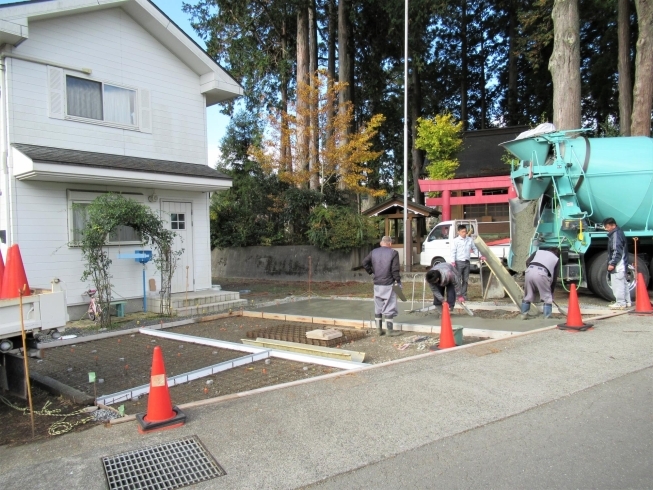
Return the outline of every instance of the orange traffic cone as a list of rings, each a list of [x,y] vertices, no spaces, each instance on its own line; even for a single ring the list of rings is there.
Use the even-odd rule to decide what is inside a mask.
[[[153,351],[153,355],[147,413],[143,414],[137,414],[136,418],[139,425],[138,430],[142,433],[179,427],[185,424],[186,416],[178,407],[172,405],[169,392],[162,353],[160,346],[156,346]]]
[[[443,311],[442,312],[441,324],[440,341],[437,347],[433,348],[433,347],[429,350],[442,350],[458,346],[455,341],[450,317],[449,306],[446,302],[442,304]]]
[[[637,279],[636,294],[636,309],[630,313],[643,314],[653,314],[653,308],[650,301],[647,289],[647,285],[644,280],[644,277],[642,273],[638,273]]]
[[[568,311],[566,323],[557,325],[559,329],[563,330],[568,329],[580,331],[584,331],[593,326],[593,324],[587,324],[583,323],[575,284],[571,284]]]
[[[2,281],[4,273],[5,268],[5,264],[1,252],[0,255],[0,291],[1,293],[2,285]]]
[[[16,243],[7,249],[7,260],[3,275],[2,286],[0,292],[0,299],[19,298],[19,291],[26,287],[23,296],[28,296],[31,294],[24,267],[19,247]]]

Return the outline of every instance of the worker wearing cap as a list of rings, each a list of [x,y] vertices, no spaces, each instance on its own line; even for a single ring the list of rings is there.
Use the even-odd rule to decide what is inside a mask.
[[[524,287],[525,293],[521,307],[521,318],[524,320],[528,319],[528,312],[532,302],[534,302],[538,293],[544,303],[543,308],[544,318],[549,318],[552,313],[552,309],[553,295],[559,270],[559,249],[540,249],[530,255],[526,262],[525,282]]]
[[[397,305],[397,298],[392,286],[396,283],[401,287],[400,269],[398,252],[391,248],[392,240],[390,236],[385,236],[381,239],[380,247],[375,249],[363,259],[362,265],[367,272],[374,275],[374,292],[375,318],[377,325],[378,335],[384,335],[382,324],[384,317],[386,321],[386,327],[389,336],[393,336],[400,335],[400,332],[393,330],[393,318],[398,314]]]

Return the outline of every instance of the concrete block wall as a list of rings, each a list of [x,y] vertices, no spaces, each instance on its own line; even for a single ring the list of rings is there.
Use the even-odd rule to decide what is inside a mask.
[[[361,265],[364,257],[372,250],[372,246],[364,247],[347,252],[330,252],[306,245],[307,246],[280,246],[266,247],[262,246],[218,249],[212,251],[212,275],[214,284],[220,284],[220,278],[240,277],[241,278],[307,281],[309,274],[309,255],[311,258],[311,280],[316,281],[371,281],[371,277],[363,269],[352,271],[352,269]]]

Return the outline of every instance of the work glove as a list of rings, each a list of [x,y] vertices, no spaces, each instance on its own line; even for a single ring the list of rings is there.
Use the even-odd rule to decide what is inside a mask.
[[[453,262],[450,264],[455,268],[456,268],[456,264],[457,263]]]
[[[486,257],[481,255],[480,258],[481,261],[486,261]]]
[[[398,281],[397,284],[400,289],[403,289],[403,286],[401,281]]]
[[[463,303],[465,302],[465,298],[463,296],[459,296],[457,299],[457,300],[459,303]]]

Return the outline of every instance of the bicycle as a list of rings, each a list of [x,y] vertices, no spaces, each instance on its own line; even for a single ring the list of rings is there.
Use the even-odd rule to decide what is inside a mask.
[[[98,291],[94,289],[90,289],[84,293],[90,297],[90,301],[87,313],[88,316],[91,321],[95,321],[101,317],[102,313],[102,309],[100,305],[96,300],[95,296]]]

